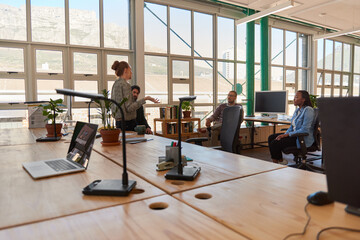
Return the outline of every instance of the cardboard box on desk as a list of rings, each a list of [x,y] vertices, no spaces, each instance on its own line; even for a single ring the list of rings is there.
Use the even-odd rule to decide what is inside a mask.
[[[46,120],[45,122],[46,117],[42,115],[42,108],[37,106],[29,106],[28,109],[28,117],[29,129],[36,128],[44,128],[46,124]]]
[[[251,147],[248,145],[243,145],[246,144],[250,144],[251,142],[251,128],[243,127],[243,125],[240,129],[239,133],[240,141],[242,145],[243,150],[244,149],[249,148]]]

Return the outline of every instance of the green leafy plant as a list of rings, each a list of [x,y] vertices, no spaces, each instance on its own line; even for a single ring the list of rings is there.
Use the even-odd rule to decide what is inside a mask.
[[[191,111],[193,108],[192,103],[189,101],[184,101],[183,103],[182,101],[182,106],[181,106],[184,111]]]
[[[314,95],[310,94],[309,97],[310,95],[310,100],[314,108],[317,108],[317,96],[319,95]]]
[[[116,128],[114,122],[115,118],[115,114],[116,114],[118,110],[117,107],[115,112],[112,112],[111,110],[113,102],[101,100],[96,99],[98,100],[95,100],[96,105],[97,103],[98,111],[101,116],[103,127],[103,129],[109,130],[114,129]],[[109,91],[105,89],[103,89],[101,93],[104,97],[109,98]],[[129,99],[125,98],[121,101],[120,106],[126,102]]]
[[[42,107],[43,109],[42,115],[46,117],[45,121],[51,121],[51,125],[54,122],[57,116],[65,111],[65,110],[61,108],[66,107],[63,103],[63,99],[58,99],[54,100],[50,98],[50,99],[49,103],[40,105],[39,107]]]

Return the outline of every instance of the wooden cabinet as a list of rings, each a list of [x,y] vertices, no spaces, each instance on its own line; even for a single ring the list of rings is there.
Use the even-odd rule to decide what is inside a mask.
[[[160,136],[173,139],[178,139],[178,119],[167,119],[155,118],[154,121],[154,134]],[[196,129],[200,127],[200,118],[182,118],[181,121],[181,135],[183,140],[186,139],[199,136],[199,134]],[[161,122],[161,130],[157,129],[157,122]]]

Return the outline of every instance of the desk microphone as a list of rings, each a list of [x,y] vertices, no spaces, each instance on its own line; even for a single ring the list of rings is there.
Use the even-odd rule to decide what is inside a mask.
[[[90,195],[96,195],[119,196],[127,196],[136,185],[136,181],[128,179],[126,159],[126,154],[125,121],[121,121],[122,125],[121,127],[122,133],[122,144],[123,170],[122,179],[97,180],[94,181],[87,186],[83,190],[83,194]],[[88,98],[94,100],[98,99],[114,103],[120,111],[122,117],[124,117],[124,113],[121,105],[127,100],[125,99],[120,103],[108,98],[101,94],[95,94],[79,92],[69,89],[56,89],[57,93],[66,95],[70,96],[74,96]]]
[[[177,165],[166,173],[165,176],[166,179],[179,180],[183,180],[190,181],[194,180],[199,173],[201,169],[200,167],[194,166],[183,166],[181,152],[181,124],[182,102],[185,101],[192,101],[196,99],[196,96],[189,96],[187,97],[183,97],[179,98],[180,101],[178,109],[178,158],[179,160]]]

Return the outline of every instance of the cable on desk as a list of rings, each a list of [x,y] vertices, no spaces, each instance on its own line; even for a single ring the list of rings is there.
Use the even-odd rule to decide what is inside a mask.
[[[356,229],[341,227],[327,227],[329,228],[325,228],[318,232],[317,237],[316,235],[316,240],[319,240],[320,238],[320,234],[328,230],[332,230],[334,229],[348,231],[356,232],[360,232],[360,229]]]
[[[283,240],[285,240],[291,237],[300,235],[300,236],[305,234],[308,226],[311,219],[311,217],[308,212],[307,209],[307,205],[308,207],[309,203],[307,203],[304,208],[304,210],[308,218],[303,230],[303,232],[299,233],[292,233],[286,236]]]

